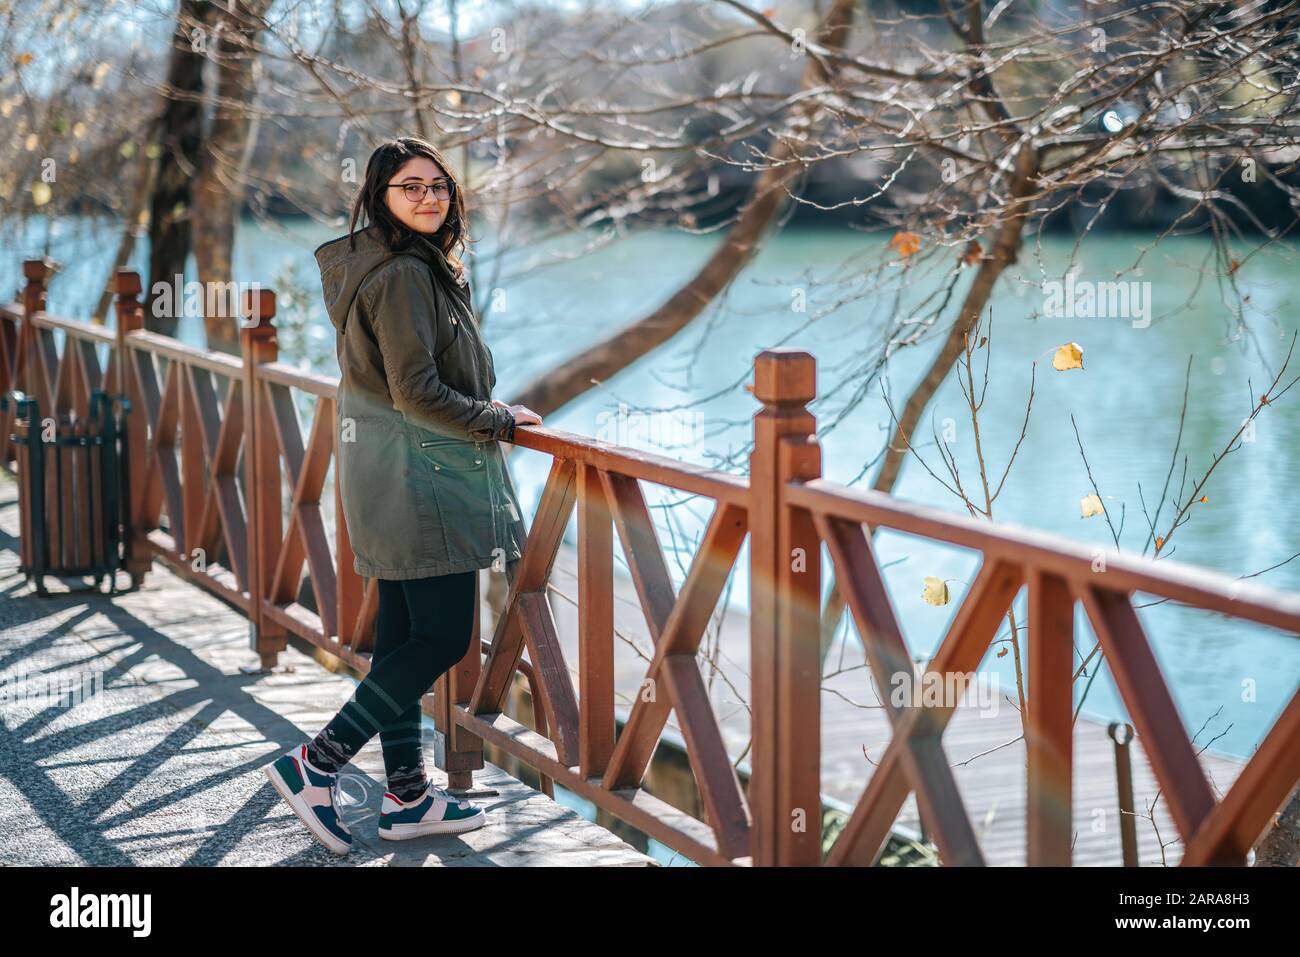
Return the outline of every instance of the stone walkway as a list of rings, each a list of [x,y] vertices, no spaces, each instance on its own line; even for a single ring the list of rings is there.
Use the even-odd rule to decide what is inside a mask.
[[[18,572],[16,481],[0,470],[0,865],[155,865],[502,866],[523,865],[644,866],[656,863],[605,830],[490,765],[475,775],[475,785],[499,792],[477,800],[488,810],[489,824],[466,834],[390,843],[379,839],[375,828],[385,781],[378,737],[346,768],[344,818],[355,836],[352,853],[339,859],[313,840],[259,771],[264,764],[317,731],[353,692],[353,680],[331,672],[291,645],[273,673],[255,672],[258,657],[248,649],[248,624],[236,611],[157,564],[139,591],[113,597],[67,591],[85,582],[46,578],[52,596],[41,600]],[[426,765],[437,784],[446,785],[445,775],[433,767],[431,731],[426,733]]]

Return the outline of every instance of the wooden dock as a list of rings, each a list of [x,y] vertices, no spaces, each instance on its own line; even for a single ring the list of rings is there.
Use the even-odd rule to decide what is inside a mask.
[[[0,679],[23,673],[102,672],[104,692],[56,715],[27,711],[9,700],[1,703],[0,863],[340,863],[309,838],[255,770],[290,744],[315,732],[351,694],[352,683],[290,646],[275,674],[247,675],[239,669],[257,661],[248,648],[246,618],[156,563],[142,591],[109,598],[69,594],[36,600],[18,574],[16,483],[5,474],[0,488]],[[355,761],[357,804],[347,816],[359,843],[345,863],[451,865],[554,864],[624,866],[654,863],[611,834],[490,765],[474,781],[500,794],[482,799],[494,823],[467,835],[391,845],[378,840],[373,826],[384,785],[377,739]],[[987,862],[1006,866],[1024,863],[1025,753],[1017,710],[1004,700],[994,715],[960,708],[943,741]],[[821,696],[823,792],[851,808],[890,738],[887,717],[875,700],[862,669],[830,681]],[[1075,732],[1075,864],[1119,865],[1121,857],[1113,745],[1102,725],[1081,717]],[[619,703],[628,706],[644,675],[645,663],[630,646],[649,654],[650,642],[632,582],[620,573],[615,582],[616,682]],[[565,544],[555,564],[551,600],[570,672],[577,677],[576,550]],[[725,671],[743,692],[748,674],[748,619],[732,608],[721,619],[718,648]],[[748,744],[748,711],[725,681],[714,680],[709,690],[730,752],[739,756]],[[1161,800],[1151,820],[1138,817],[1137,834],[1142,865],[1161,864],[1160,840],[1173,841],[1177,834]],[[1158,789],[1137,740],[1133,748],[1134,789],[1139,813],[1151,806]],[[1218,795],[1233,782],[1243,762],[1208,751],[1200,759]],[[915,801],[909,797],[897,823],[918,829]],[[1178,863],[1180,843],[1165,846],[1163,863]],[[80,808],[107,801],[98,814]]]

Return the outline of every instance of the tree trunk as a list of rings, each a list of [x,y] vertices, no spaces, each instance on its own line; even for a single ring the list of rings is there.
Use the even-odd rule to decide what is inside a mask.
[[[785,183],[805,168],[795,161],[796,155],[786,141],[779,141],[772,150],[775,166],[762,171],[752,196],[722,244],[696,276],[653,313],[530,382],[510,402],[524,404],[544,417],[590,389],[593,383],[603,382],[676,334],[691,321],[739,274],[758,248],[764,232],[785,205]],[[853,21],[855,0],[835,0],[819,31],[818,42],[829,48],[843,50]],[[804,89],[830,82],[816,59],[810,58],[801,82]],[[803,122],[812,124],[812,115]]]
[[[149,278],[145,293],[144,321],[146,329],[174,337],[184,300],[183,277],[191,245],[191,181],[197,169],[202,148],[202,71],[206,56],[194,47],[193,31],[206,28],[217,7],[204,0],[180,0],[166,82],[167,104],[160,121],[159,140],[162,151],[151,205],[149,226],[150,254]],[[180,274],[182,286],[166,295],[173,308],[155,307],[159,284],[172,285]],[[201,34],[197,39],[207,42],[211,38]]]
[[[271,0],[245,0],[236,4],[234,16],[222,10],[218,18],[216,95],[218,99],[195,183],[194,251],[205,304],[204,322],[208,347],[233,354],[239,354],[239,301],[234,293],[232,257],[236,226],[243,199],[247,157],[255,141],[246,106],[253,99],[255,51],[251,43],[257,31],[249,26],[250,19],[261,19]]]

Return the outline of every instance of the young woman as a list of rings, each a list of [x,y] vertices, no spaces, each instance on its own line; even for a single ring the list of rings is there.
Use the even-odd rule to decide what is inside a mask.
[[[508,406],[490,398],[496,378],[490,351],[480,336],[463,265],[454,252],[467,241],[465,200],[452,172],[434,146],[419,138],[403,137],[381,144],[371,155],[347,234],[316,249],[327,311],[336,330],[339,365],[337,466],[346,530],[356,572],[377,579],[379,602],[371,669],[347,703],[310,743],[297,745],[263,771],[314,836],[337,854],[349,851],[352,837],[338,810],[337,773],[376,733],[380,736],[388,783],[378,827],[380,838],[399,839],[478,828],[486,822],[482,808],[449,795],[429,781],[422,762],[420,700],[437,678],[463,657],[472,644],[476,577],[481,567],[504,571],[504,563],[520,557],[521,511],[498,443],[512,441],[517,424],[542,424],[539,416],[521,405]],[[363,214],[369,225],[356,229]]]

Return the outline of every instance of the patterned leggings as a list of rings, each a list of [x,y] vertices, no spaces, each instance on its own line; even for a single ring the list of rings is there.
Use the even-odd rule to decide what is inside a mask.
[[[427,783],[423,762],[420,700],[436,680],[466,655],[473,635],[476,571],[469,571],[412,580],[377,580],[379,599],[375,640],[370,671],[341,710],[309,744],[308,759],[324,772],[338,772],[376,733],[380,734],[389,790],[404,802],[420,795]]]

